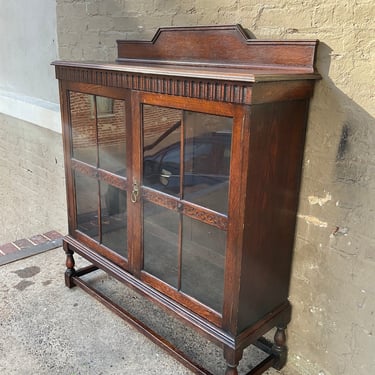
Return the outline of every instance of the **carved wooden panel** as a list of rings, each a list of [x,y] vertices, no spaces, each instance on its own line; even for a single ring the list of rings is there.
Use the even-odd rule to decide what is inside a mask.
[[[151,189],[143,188],[142,196],[149,201],[158,205],[181,213],[187,216],[205,223],[209,224],[222,230],[227,230],[228,221],[227,216],[218,213],[197,205],[191,203],[186,201],[183,201],[158,191],[154,191]]]
[[[99,179],[106,182],[108,184],[118,188],[122,190],[126,190],[128,188],[128,184],[127,180],[123,177],[121,177],[112,173],[94,167],[82,162],[72,158],[71,163],[73,170],[77,171],[85,175],[90,177]]]

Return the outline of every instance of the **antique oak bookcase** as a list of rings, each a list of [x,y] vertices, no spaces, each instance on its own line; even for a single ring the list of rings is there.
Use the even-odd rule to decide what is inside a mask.
[[[60,61],[54,62],[60,89],[68,206],[69,234],[64,238],[63,245],[67,257],[65,279],[67,287],[79,286],[103,302],[195,372],[203,374],[209,373],[167,341],[83,280],[82,276],[101,269],[145,296],[223,348],[227,375],[235,375],[245,347],[254,344],[270,355],[247,374],[260,374],[271,366],[280,369],[286,362],[286,342],[285,329],[292,315],[288,294],[308,108],[315,82],[319,77],[314,68],[317,41],[266,41],[251,39],[240,25],[225,26],[160,28],[151,42],[118,40],[118,59],[113,63],[77,62]],[[89,261],[91,265],[76,270],[74,252]],[[274,342],[264,339],[262,335],[275,328]]]

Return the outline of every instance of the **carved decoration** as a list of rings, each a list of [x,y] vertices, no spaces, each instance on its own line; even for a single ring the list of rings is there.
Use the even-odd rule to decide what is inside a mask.
[[[98,85],[102,85],[119,88],[124,88],[149,92],[179,96],[183,96],[200,99],[219,101],[242,104],[251,104],[251,84],[247,85],[229,81],[225,82],[215,82],[202,79],[202,80],[163,76],[144,75],[135,73],[116,71],[102,71],[95,69],[90,69],[79,67],[68,67],[56,66],[56,77],[61,80],[74,81]]]
[[[143,198],[149,201],[158,205],[181,213],[187,216],[218,228],[222,230],[227,230],[228,220],[226,216],[212,211],[199,206],[194,205],[188,202],[179,200],[179,199],[170,196],[159,192],[155,192],[151,189],[143,188]]]

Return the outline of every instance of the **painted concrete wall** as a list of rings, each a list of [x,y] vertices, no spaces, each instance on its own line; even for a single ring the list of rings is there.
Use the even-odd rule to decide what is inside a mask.
[[[54,76],[54,70],[50,63],[57,58],[56,6],[56,2],[51,0],[20,0],[14,1],[0,0],[0,206],[0,244],[52,230],[58,230],[66,234],[66,213],[64,180],[60,118],[58,99],[58,86]]]
[[[49,65],[52,60],[56,59],[57,53],[56,14],[56,2],[43,0],[20,0],[14,1],[0,0],[0,33],[1,37],[0,52],[0,89],[56,103],[58,102],[58,95],[54,79],[54,70]]]
[[[191,0],[187,1],[157,0],[150,1],[142,0],[57,0],[59,53],[62,59],[83,59],[111,60],[115,58],[115,39],[150,39],[159,26],[181,25],[229,24],[240,23],[258,38],[287,39],[317,39],[321,41],[316,65],[323,78],[318,84],[311,106],[305,158],[290,298],[294,306],[293,321],[289,328],[290,366],[298,368],[303,374],[330,375],[366,375],[375,373],[375,277],[375,95],[375,8],[372,0],[352,0],[348,1],[324,0],[303,1],[299,0]]]
[[[61,134],[6,115],[0,114],[0,200],[1,204],[0,219],[0,244],[28,237],[51,230],[56,230],[63,234],[67,233],[65,193],[65,186],[62,143]]]
[[[61,133],[57,86],[54,77],[54,70],[50,63],[57,58],[56,9],[56,2],[51,0],[20,0],[14,1],[0,0],[0,113],[6,114]]]

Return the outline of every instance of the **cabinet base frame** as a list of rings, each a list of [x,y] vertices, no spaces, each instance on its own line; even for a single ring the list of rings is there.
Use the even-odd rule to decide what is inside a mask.
[[[244,375],[261,375],[271,367],[279,370],[286,364],[287,348],[285,344],[285,336],[286,322],[282,327],[278,327],[275,336],[275,344],[261,336],[280,322],[280,314],[289,321],[291,308],[288,301],[267,318],[256,324],[256,329],[249,335],[240,336],[240,344],[235,345],[233,338],[217,327],[205,321],[183,307],[177,306],[165,296],[144,284],[122,269],[86,247],[68,235],[63,241],[63,247],[67,257],[66,262],[65,283],[68,288],[78,286],[136,329],[196,374],[209,375],[214,375],[188,357],[171,343],[150,328],[124,309],[81,278],[83,276],[100,269],[109,274],[144,296],[155,301],[169,312],[198,329],[212,341],[235,354],[240,351],[241,355],[244,348],[252,344],[268,355],[265,359]],[[75,269],[74,251],[93,264],[76,270]],[[238,375],[237,367],[238,363],[231,367],[228,362],[225,375]]]

